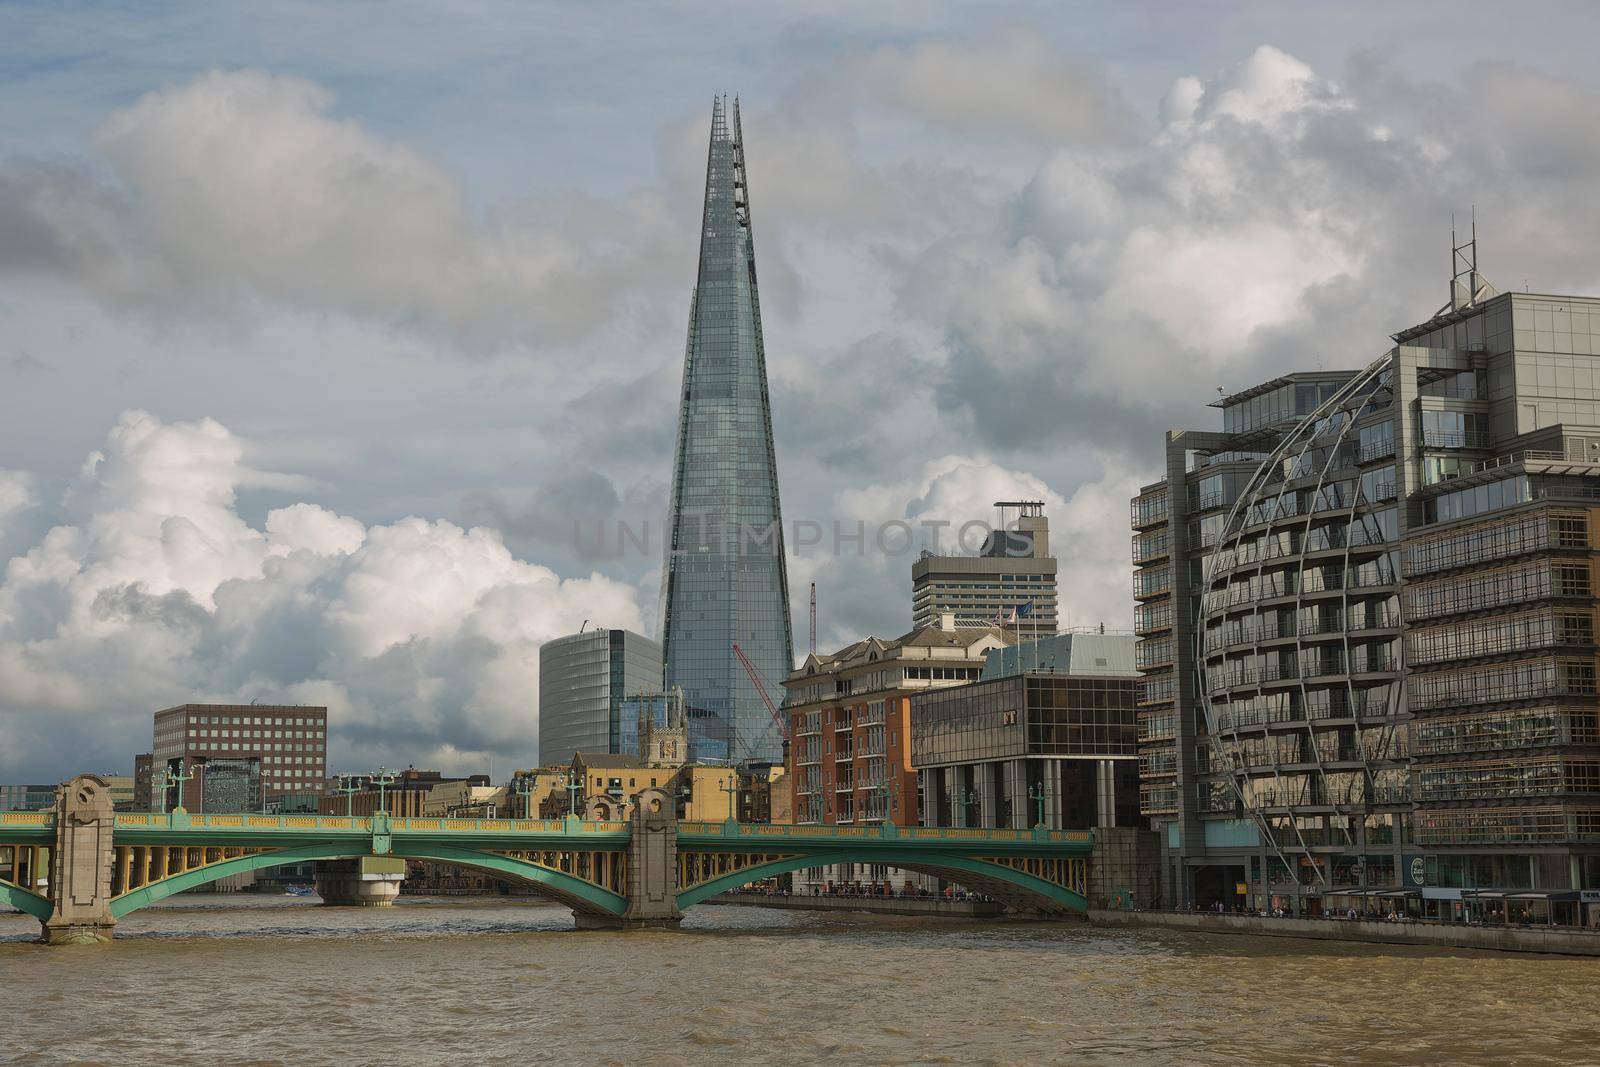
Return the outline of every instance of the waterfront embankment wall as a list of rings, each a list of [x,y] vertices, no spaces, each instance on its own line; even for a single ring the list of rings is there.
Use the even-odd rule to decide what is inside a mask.
[[[1094,909],[1089,912],[1089,922],[1102,927],[1154,927],[1187,931],[1448,948],[1590,956],[1600,956],[1600,932],[1562,928],[1509,927],[1415,922],[1397,922],[1313,918],[1281,918],[1231,914],[1152,912]]]

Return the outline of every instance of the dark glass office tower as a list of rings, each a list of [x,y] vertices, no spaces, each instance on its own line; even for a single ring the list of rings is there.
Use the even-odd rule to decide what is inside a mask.
[[[704,718],[709,735],[727,741],[730,758],[781,759],[782,737],[733,649],[737,642],[776,701],[792,665],[792,635],[745,161],[737,100],[729,117],[725,99],[714,101],[697,284],[691,302],[661,601],[666,686],[682,686],[688,706]]]

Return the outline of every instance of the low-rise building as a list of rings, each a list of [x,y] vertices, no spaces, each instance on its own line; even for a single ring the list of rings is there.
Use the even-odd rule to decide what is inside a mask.
[[[911,761],[917,773],[922,825],[1026,828],[1040,822],[1053,829],[1139,825],[1137,707],[1139,674],[1134,665],[1134,636],[1068,633],[1029,646],[990,653],[981,681],[917,695],[911,699]]]
[[[690,821],[725,821],[735,812],[739,782],[737,769],[720,765],[678,764],[662,761],[647,762],[629,755],[578,753],[573,759],[572,774],[579,787],[577,794],[579,807],[586,818],[608,821],[625,821],[632,817],[634,798],[645,788],[661,788],[676,798],[678,818]]]
[[[799,824],[879,824],[886,818],[904,826],[918,823],[917,782],[910,760],[910,701],[915,694],[974,681],[980,677],[986,654],[1007,644],[1001,630],[958,626],[953,615],[946,613],[934,624],[888,640],[870,636],[830,655],[813,653],[784,682],[791,741],[786,770],[793,787],[794,820]]]
[[[35,785],[9,784],[0,786],[0,810],[13,811],[32,811],[50,809],[55,803],[55,785]]]
[[[134,776],[105,774],[100,776],[108,783],[108,790],[115,810],[127,812],[135,810],[135,797],[136,781]]]
[[[473,817],[494,818],[509,814],[505,808],[506,789],[469,780],[446,780],[428,790],[422,801],[422,812],[425,817]]]
[[[488,776],[480,774],[459,778],[447,777],[437,770],[422,770],[409,767],[404,770],[390,773],[388,782],[369,774],[343,775],[336,780],[342,783],[319,799],[319,810],[321,814],[365,816],[374,814],[382,808],[395,817],[424,817],[424,808],[434,787],[446,784],[460,784],[488,787]]]
[[[135,756],[134,765],[134,786],[133,811],[150,812],[155,810],[155,798],[152,783],[152,753],[143,753]]]
[[[752,762],[738,767],[738,778],[740,787],[738,817],[739,821],[753,823],[786,824],[793,822],[793,809],[789,778],[782,763]]]

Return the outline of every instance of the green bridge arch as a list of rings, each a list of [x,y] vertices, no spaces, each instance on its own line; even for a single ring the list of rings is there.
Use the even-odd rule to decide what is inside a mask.
[[[48,921],[53,911],[53,906],[50,900],[38,894],[9,882],[0,881],[0,904],[4,904],[33,916],[41,922]]]
[[[472,867],[534,884],[552,898],[576,911],[621,916],[628,904],[623,897],[571,875],[503,855],[444,845],[396,842],[389,855]],[[118,919],[171,895],[211,883],[230,875],[319,860],[357,859],[375,854],[368,848],[355,847],[355,842],[328,842],[244,855],[172,876],[122,894],[110,902],[111,915]],[[50,903],[45,900],[42,921],[50,917]],[[37,914],[20,903],[18,907]]]
[[[890,856],[879,850],[864,848],[860,850],[846,849],[784,858],[743,868],[680,892],[677,905],[682,910],[753,881],[808,867],[824,866],[850,862],[883,864],[944,878],[975,888],[974,876],[990,888],[997,883],[1018,892],[1013,894],[989,892],[993,896],[1011,896],[1019,900],[1044,898],[1051,906],[1082,913],[1087,911],[1088,901],[1082,894],[1025,872],[982,860],[953,855],[943,851],[896,849]]]

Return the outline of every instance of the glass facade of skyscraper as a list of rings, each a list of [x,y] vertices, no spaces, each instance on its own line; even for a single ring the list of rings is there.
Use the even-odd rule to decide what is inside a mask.
[[[705,714],[708,738],[726,743],[731,758],[780,759],[782,737],[733,649],[736,642],[773,693],[792,668],[792,641],[779,502],[743,147],[737,101],[730,112],[720,99],[713,108],[698,278],[691,305],[663,577],[661,614],[667,687],[681,686],[688,704]]]

